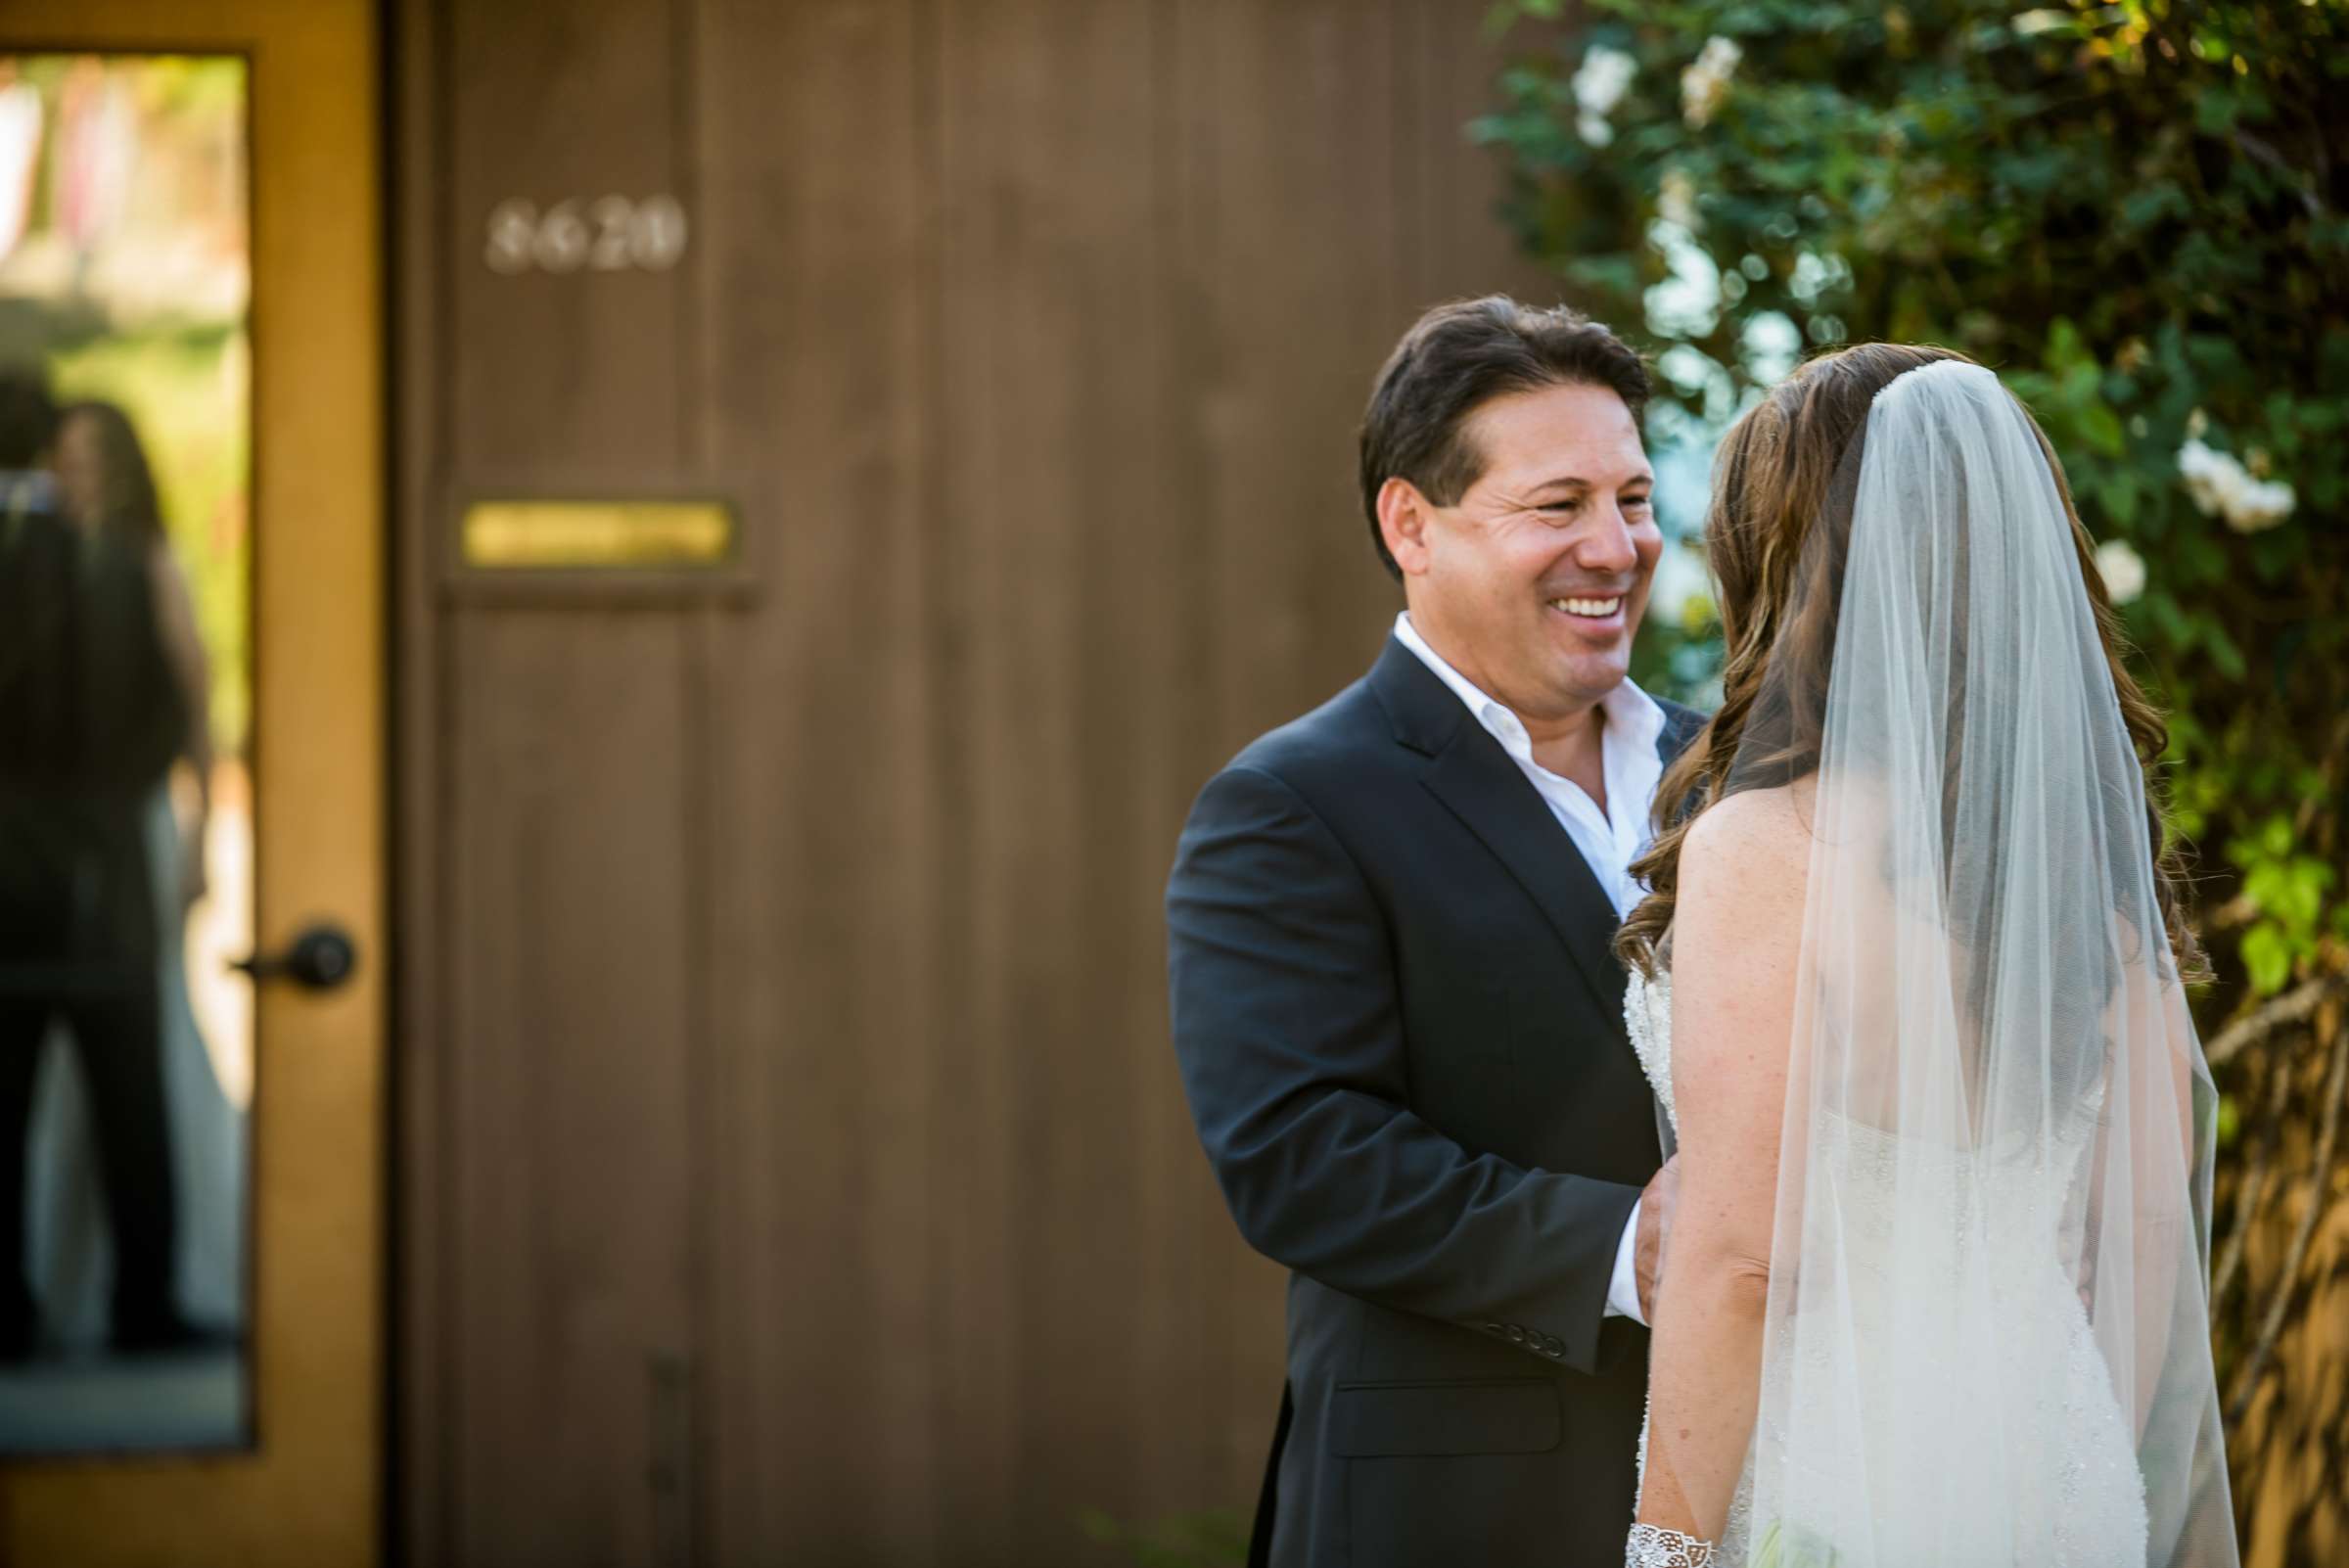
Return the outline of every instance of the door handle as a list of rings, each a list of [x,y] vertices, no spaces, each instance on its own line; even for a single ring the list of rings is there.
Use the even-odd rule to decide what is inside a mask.
[[[306,991],[321,992],[332,990],[345,983],[355,970],[357,958],[355,944],[338,923],[320,922],[303,929],[289,945],[273,953],[256,953],[247,958],[230,961],[230,967],[245,973],[256,983],[288,979]]]

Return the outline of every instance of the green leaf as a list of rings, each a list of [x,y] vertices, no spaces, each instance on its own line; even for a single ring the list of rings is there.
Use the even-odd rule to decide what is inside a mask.
[[[2183,190],[2175,181],[2164,179],[2138,190],[2124,200],[2120,209],[2124,226],[2138,230],[2150,227],[2169,217],[2184,217],[2189,213],[2190,208]]]
[[[2118,414],[2107,403],[2096,401],[2085,404],[2074,415],[2083,436],[2095,449],[2106,456],[2119,456],[2126,446],[2126,434]]]
[[[2248,669],[2245,657],[2223,623],[2215,619],[2207,619],[2201,628],[2202,642],[2219,673],[2231,683],[2239,683]]]
[[[2124,530],[2135,521],[2138,508],[2138,492],[2130,475],[2124,469],[2097,476],[2094,492],[2099,508],[2108,521]]]
[[[2264,921],[2251,928],[2241,943],[2241,955],[2256,994],[2267,995],[2280,992],[2290,978],[2291,962],[2290,949],[2281,933],[2273,923]]]
[[[2058,316],[2050,323],[2044,354],[2046,364],[2052,371],[2061,372],[2071,369],[2088,358],[2076,325],[2066,317]]]

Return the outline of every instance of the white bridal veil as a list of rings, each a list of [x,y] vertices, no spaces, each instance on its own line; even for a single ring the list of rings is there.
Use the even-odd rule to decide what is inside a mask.
[[[1787,787],[1811,802],[1813,837],[1751,1478],[1752,1562],[1865,1568],[2067,1563],[2233,1568],[2236,1558],[2210,1353],[2206,1287],[2214,1095],[2163,931],[2142,771],[2125,727],[2056,480],[2029,418],[1987,369],[1949,360],[1899,376],[1878,396],[1831,497],[1850,529],[1816,527],[1797,581],[1841,603],[1793,605],[1786,626],[1823,611],[1832,640],[1781,636],[1729,787]]]

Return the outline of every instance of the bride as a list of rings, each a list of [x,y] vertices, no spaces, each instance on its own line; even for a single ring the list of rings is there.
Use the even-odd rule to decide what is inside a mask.
[[[1680,1147],[1681,1190],[1656,1302],[1638,1505],[1626,1555],[1630,1565],[1769,1564],[1776,1568],[2105,1568],[2236,1563],[2204,1299],[2214,1096],[2180,986],[2198,961],[2146,788],[2164,726],[2118,660],[2119,632],[2052,450],[1992,372],[1946,350],[1869,344],[1813,361],[1745,417],[1724,442],[1707,539],[1727,643],[1724,705],[1658,792],[1661,836],[1637,871],[1653,892],[1623,928],[1632,1032]]]

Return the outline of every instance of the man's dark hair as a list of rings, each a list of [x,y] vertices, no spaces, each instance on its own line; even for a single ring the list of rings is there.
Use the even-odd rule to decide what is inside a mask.
[[[1437,505],[1452,505],[1481,477],[1485,458],[1464,428],[1476,409],[1494,397],[1556,385],[1587,385],[1614,391],[1636,419],[1650,394],[1651,383],[1640,357],[1606,327],[1565,306],[1531,308],[1503,295],[1442,303],[1426,312],[1404,337],[1378,375],[1359,434],[1359,484],[1374,546],[1391,576],[1404,576],[1381,535],[1376,498],[1388,478],[1405,478]]]
[[[60,412],[40,372],[18,366],[0,367],[0,472],[30,469],[50,452],[58,431]]]

